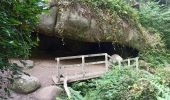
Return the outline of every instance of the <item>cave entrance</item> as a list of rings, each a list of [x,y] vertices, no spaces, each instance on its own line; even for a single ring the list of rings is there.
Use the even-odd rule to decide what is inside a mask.
[[[39,40],[40,38],[39,46],[35,48],[33,48],[32,53],[32,57],[35,58],[48,58],[54,59],[56,57],[72,56],[79,55],[93,54],[102,53],[108,53],[110,55],[115,54],[119,54],[121,57],[126,58],[130,57],[134,57],[138,56],[138,50],[132,48],[124,45],[114,44],[111,43],[113,42],[99,42],[101,43],[87,42],[77,41],[69,39],[64,39],[60,38],[50,37],[40,34],[39,35]]]

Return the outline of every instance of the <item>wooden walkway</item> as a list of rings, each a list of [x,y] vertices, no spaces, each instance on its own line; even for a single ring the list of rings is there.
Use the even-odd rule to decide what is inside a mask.
[[[56,67],[58,72],[57,72],[58,74],[57,75],[52,77],[55,84],[63,84],[65,80],[65,78],[67,78],[67,82],[72,82],[77,81],[90,79],[95,78],[102,76],[102,75],[110,70],[109,66],[114,66],[112,62],[113,60],[111,56],[106,53],[102,53],[100,54],[96,54],[84,55],[76,56],[64,57],[56,58],[57,63]],[[138,69],[138,57],[135,58],[127,59],[126,59],[120,62],[118,62],[118,66],[129,66],[134,67]],[[62,64],[62,61],[71,60],[75,60],[75,58],[78,62],[77,63],[69,64]],[[96,59],[99,58],[101,59]]]

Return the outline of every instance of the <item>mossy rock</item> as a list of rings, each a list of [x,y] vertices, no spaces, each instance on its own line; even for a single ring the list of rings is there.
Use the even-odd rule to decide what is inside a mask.
[[[23,75],[22,76],[14,80],[13,84],[11,85],[11,89],[17,93],[26,94],[33,92],[39,88],[41,87],[40,81],[35,77],[31,76]]]

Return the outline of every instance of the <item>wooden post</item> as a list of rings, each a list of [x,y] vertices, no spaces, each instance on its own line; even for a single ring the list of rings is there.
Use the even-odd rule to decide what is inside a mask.
[[[60,71],[61,71],[60,68],[61,68],[60,65],[60,60],[61,59],[57,58],[57,69],[58,73],[57,78],[58,76],[58,82],[60,82],[60,74],[61,76]]]
[[[118,65],[120,69],[121,66],[121,61],[118,61]]]
[[[130,59],[128,59],[128,68],[130,65]]]
[[[69,89],[67,85],[67,78],[68,77],[64,78],[64,88],[69,99],[71,98],[71,94]]]
[[[85,77],[85,73],[84,69],[85,65],[85,58],[86,57],[82,56],[82,69],[83,77]]]
[[[105,54],[105,63],[106,71],[108,71],[108,56],[106,52]]]
[[[139,65],[138,58],[139,60],[138,56],[135,60],[136,60],[136,69],[138,70],[139,69]]]

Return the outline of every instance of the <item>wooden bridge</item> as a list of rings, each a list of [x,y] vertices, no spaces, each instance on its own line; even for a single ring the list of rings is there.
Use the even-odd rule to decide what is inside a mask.
[[[57,84],[63,84],[66,77],[68,82],[72,82],[77,81],[90,79],[99,77],[110,70],[111,68],[110,66],[114,67],[116,65],[112,63],[114,59],[112,59],[112,57],[106,53],[102,53],[100,54],[96,54],[84,55],[76,56],[64,57],[56,58],[57,63],[56,68],[57,66],[58,75],[52,77],[54,82]],[[138,57],[134,58],[126,59],[120,62],[120,60],[117,64],[117,66],[124,66],[134,67],[138,69]],[[71,63],[72,61],[72,60],[76,60],[78,62],[73,61],[73,62],[75,63],[69,64],[61,64],[63,63],[61,62],[65,60],[69,60]]]

